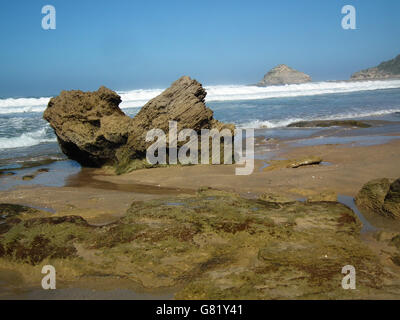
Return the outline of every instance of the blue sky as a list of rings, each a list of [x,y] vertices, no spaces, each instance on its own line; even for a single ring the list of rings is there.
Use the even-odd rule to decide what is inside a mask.
[[[257,82],[271,68],[278,64],[283,63],[310,74],[314,80],[346,79],[354,72],[392,58],[400,53],[400,0],[286,0],[236,1],[232,0],[172,1],[84,0],[80,1],[56,0],[39,1],[35,0],[3,0],[0,9],[0,97],[53,95],[64,89],[95,90],[102,84],[116,90],[165,87],[182,75],[190,75],[204,84],[244,84]],[[341,7],[347,4],[355,6],[357,13],[357,30],[342,30],[341,25]],[[40,8],[51,3],[56,9],[57,29],[45,31],[41,27],[42,14]]]

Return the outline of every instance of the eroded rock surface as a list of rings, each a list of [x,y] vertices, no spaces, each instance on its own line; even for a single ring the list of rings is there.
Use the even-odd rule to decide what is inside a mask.
[[[60,95],[51,99],[44,113],[44,119],[48,121],[54,130],[61,148],[63,152],[70,158],[77,161],[85,166],[101,166],[107,162],[116,160],[115,154],[118,148],[126,143],[128,136],[128,131],[131,119],[122,112],[119,107],[121,100],[120,96],[111,90],[104,87],[94,92],[83,92],[79,90],[66,91],[62,91]]]
[[[101,166],[105,164],[116,164],[120,166],[128,166],[129,162],[136,159],[145,159],[147,147],[154,142],[145,142],[147,132],[154,128],[163,130],[168,135],[169,120],[178,122],[178,130],[184,129],[193,129],[198,132],[202,129],[224,128],[225,124],[219,122],[213,118],[213,112],[205,104],[206,92],[200,83],[188,77],[184,76],[175,82],[165,91],[147,103],[133,119],[125,115],[119,107],[121,100],[120,96],[113,91],[103,87],[94,92],[83,92],[78,90],[64,91],[57,97],[51,99],[45,112],[44,116],[56,133],[61,149],[68,157],[77,161],[86,166]],[[233,125],[226,125],[228,129],[233,129]]]
[[[90,277],[118,277],[136,282],[147,288],[179,287],[176,298],[187,299],[252,299],[307,298],[370,298],[383,292],[386,274],[376,257],[359,239],[361,224],[351,209],[337,202],[276,202],[271,196],[262,201],[245,199],[235,194],[203,188],[194,196],[185,196],[142,202],[134,202],[124,217],[114,223],[104,226],[90,226],[80,217],[37,217],[15,223],[7,232],[0,234],[0,268],[27,273],[44,263],[53,265],[57,271],[57,279],[69,281]],[[357,290],[351,292],[341,289],[342,267],[349,264],[357,268]],[[33,272],[28,281],[36,281],[42,274]]]
[[[363,211],[374,214],[378,214],[387,217],[398,219],[400,218],[400,178],[393,182],[386,178],[378,179],[370,181],[364,185],[357,195],[355,201],[360,210]]]
[[[400,218],[400,179],[395,180],[390,186],[389,190],[385,197],[384,203],[383,204],[383,208],[384,212],[386,212],[390,215],[398,219]]]

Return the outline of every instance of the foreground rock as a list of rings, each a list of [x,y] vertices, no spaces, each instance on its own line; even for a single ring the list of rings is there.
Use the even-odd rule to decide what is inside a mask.
[[[354,120],[315,120],[311,121],[305,121],[295,122],[288,125],[287,127],[309,127],[307,128],[314,127],[330,127],[334,126],[351,127],[367,128],[371,127],[371,125],[365,122]]]
[[[287,66],[288,65],[281,64],[269,71],[264,77],[257,85],[260,86],[278,85],[289,84],[297,84],[306,83],[312,81],[310,76],[306,74],[293,69]]]
[[[400,217],[400,179],[398,179],[392,183],[388,192],[386,195],[383,205],[383,210],[393,217],[397,218],[398,220]]]
[[[355,73],[351,76],[351,80],[367,80],[396,78],[400,78],[400,54],[397,57],[391,60],[383,62],[376,67],[371,68],[360,71]]]
[[[107,164],[117,165],[127,168],[132,160],[145,158],[147,147],[153,143],[145,141],[147,131],[154,128],[161,129],[168,134],[168,121],[178,121],[178,130],[184,128],[193,129],[199,132],[201,129],[222,128],[226,126],[213,118],[213,113],[205,104],[206,92],[200,83],[187,77],[182,77],[161,94],[147,103],[136,116],[132,119],[124,114],[119,107],[121,100],[120,96],[114,92],[104,87],[94,92],[83,92],[78,90],[64,91],[57,97],[51,99],[44,113],[44,117],[55,131],[62,151],[70,158],[77,161],[85,166],[93,166],[97,167]],[[232,125],[226,127],[232,129]]]
[[[368,213],[377,214],[396,219],[400,219],[400,178],[393,182],[385,178],[373,180],[365,184],[356,196],[355,201],[360,211]]]
[[[347,207],[336,202],[322,202],[306,203],[295,201],[288,202],[268,196],[261,200],[248,200],[235,194],[204,188],[194,196],[186,196],[143,202],[134,202],[124,217],[114,223],[104,226],[90,226],[80,217],[39,217],[18,222],[0,236],[0,269],[32,275],[25,280],[39,284],[42,276],[40,269],[43,264],[51,264],[57,269],[57,280],[76,281],[92,277],[119,278],[136,282],[147,288],[177,287],[176,299],[236,299],[323,298],[368,298],[384,291],[383,285],[385,273],[374,254],[358,240],[361,224],[354,213]],[[357,272],[357,290],[343,290],[341,268],[347,264],[355,265]]]

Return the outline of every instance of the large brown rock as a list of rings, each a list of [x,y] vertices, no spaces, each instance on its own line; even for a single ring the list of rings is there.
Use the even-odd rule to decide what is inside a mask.
[[[355,201],[360,211],[368,213],[377,214],[392,218],[400,219],[400,179],[398,179],[392,183],[389,179],[385,178],[377,179],[370,181],[364,185],[357,195]]]
[[[105,164],[118,164],[123,162],[125,164],[131,160],[145,158],[147,148],[154,142],[146,142],[146,133],[153,128],[161,129],[168,135],[169,121],[177,121],[179,130],[184,128],[193,129],[198,132],[202,129],[225,128],[233,129],[233,125],[224,125],[213,118],[213,112],[205,104],[206,91],[199,82],[184,75],[161,94],[148,102],[133,119],[125,115],[119,107],[121,99],[116,93],[104,87],[94,92],[70,91],[64,91],[57,97],[51,99],[45,112],[44,116],[56,133],[62,151],[70,158],[75,160],[85,166],[101,166]]]
[[[44,119],[48,121],[55,132],[57,136],[59,144],[63,152],[70,158],[79,162],[85,166],[100,166],[109,161],[115,160],[115,151],[127,142],[128,127],[131,119],[122,112],[119,107],[121,100],[120,96],[103,86],[94,92],[83,92],[79,90],[66,91],[62,91],[60,95],[51,99],[44,113]]]

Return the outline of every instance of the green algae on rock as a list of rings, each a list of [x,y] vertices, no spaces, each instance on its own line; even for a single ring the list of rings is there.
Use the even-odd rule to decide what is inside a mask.
[[[330,190],[326,190],[326,191],[321,192],[314,195],[311,195],[307,197],[307,201],[310,202],[328,201],[333,202],[337,202],[338,198],[337,193],[334,191]]]
[[[303,127],[329,127],[336,126],[349,127],[368,128],[372,126],[368,123],[364,122],[355,120],[314,120],[310,121],[301,121],[292,123],[287,126],[288,127],[298,127],[302,128]]]
[[[325,298],[341,298],[347,295],[340,286],[342,277],[341,268],[349,263],[358,269],[358,287],[351,297],[368,297],[374,289],[380,288],[384,274],[376,258],[358,239],[361,225],[355,214],[348,207],[336,202],[324,202],[306,203],[296,201],[287,203],[245,199],[238,195],[202,187],[196,195],[185,195],[172,198],[133,203],[123,218],[107,226],[91,226],[81,217],[65,217],[45,216],[17,221],[5,232],[0,235],[0,268],[11,268],[15,270],[33,270],[44,263],[56,266],[58,278],[68,280],[94,276],[121,277],[152,289],[171,287],[177,288],[176,298],[186,299],[218,299]]]

